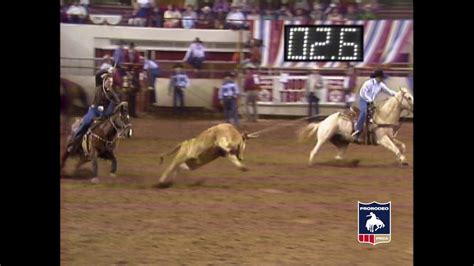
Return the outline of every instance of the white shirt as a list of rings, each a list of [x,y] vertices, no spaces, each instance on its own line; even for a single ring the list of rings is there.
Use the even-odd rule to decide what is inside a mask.
[[[381,90],[391,95],[391,96],[395,96],[396,94],[397,93],[391,90],[382,82],[377,82],[375,78],[373,78],[366,81],[365,81],[360,90],[360,97],[366,101],[367,102],[373,102],[375,98]]]
[[[100,70],[110,69],[108,68],[112,67],[112,65],[108,63],[104,62],[100,67]]]
[[[66,13],[69,15],[87,16],[87,13],[84,7],[79,5],[75,6],[74,5],[70,7],[69,8]]]
[[[137,0],[137,4],[138,3],[140,7],[147,7],[151,6],[152,2],[151,4],[151,0]]]
[[[150,69],[156,69],[158,68],[158,64],[151,60],[145,60],[144,67],[145,70]]]
[[[236,24],[240,24],[244,23],[245,17],[242,12],[229,12],[229,14],[227,16],[226,20],[230,23]],[[239,21],[234,21],[236,20],[241,20]]]
[[[203,45],[199,43],[195,42],[190,45],[188,50],[183,60],[186,61],[189,57],[189,56],[203,58],[205,55],[205,49]]]

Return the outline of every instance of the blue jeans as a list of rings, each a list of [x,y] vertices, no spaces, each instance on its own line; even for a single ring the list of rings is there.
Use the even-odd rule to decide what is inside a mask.
[[[201,69],[202,67],[202,63],[203,65],[204,58],[200,57],[189,57],[189,59],[187,60],[189,64],[193,66],[196,69]]]
[[[356,125],[356,130],[358,130],[361,132],[362,132],[367,115],[367,111],[368,103],[361,97],[359,102],[359,106],[360,112]]]
[[[88,111],[84,117],[80,125],[75,132],[74,137],[75,138],[84,134],[92,123],[94,119],[95,118],[99,117],[101,114],[101,112],[99,111],[97,106],[93,107],[89,107]]]
[[[233,120],[234,124],[238,126],[239,124],[239,118],[237,108],[237,99],[235,98],[229,97],[225,97],[224,99],[223,97],[224,113],[226,121],[226,122],[231,123],[231,119]]]
[[[82,122],[76,131],[74,135],[74,138],[84,134],[90,126],[95,118],[100,117],[100,116],[107,117],[113,114],[114,109],[116,105],[115,103],[111,102],[110,102],[106,109],[102,112],[99,111],[97,106],[93,107],[89,107],[88,111],[84,117],[83,118]]]
[[[153,69],[149,69],[149,77],[148,81],[149,83],[149,87],[154,87],[152,88],[156,89],[155,86],[155,81],[159,74],[159,69],[157,68]]]
[[[173,106],[174,108],[178,108],[180,109],[178,110],[183,110],[184,106],[184,89],[176,87],[175,86],[174,93],[173,102]],[[179,103],[179,107],[178,106]]]

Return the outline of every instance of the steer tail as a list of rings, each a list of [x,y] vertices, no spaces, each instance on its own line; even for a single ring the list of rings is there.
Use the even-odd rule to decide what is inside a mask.
[[[160,164],[162,164],[164,160],[164,157],[167,156],[171,155],[175,153],[180,149],[181,145],[181,143],[177,145],[173,150],[160,154]]]
[[[303,142],[307,140],[311,137],[315,135],[318,129],[319,125],[319,123],[311,123],[306,126],[302,128],[297,131],[297,136],[298,142]]]

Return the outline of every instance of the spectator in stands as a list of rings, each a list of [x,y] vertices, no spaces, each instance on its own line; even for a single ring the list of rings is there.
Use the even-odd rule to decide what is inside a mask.
[[[158,78],[159,74],[159,66],[157,62],[156,61],[149,58],[145,58],[144,60],[144,64],[143,68],[146,72],[147,73],[148,87],[149,90],[153,90],[152,97],[152,103],[158,102],[157,101],[156,96],[156,79]]]
[[[372,20],[376,19],[375,13],[374,15],[371,5],[372,4],[366,4],[363,9],[359,16],[359,19],[364,20]]]
[[[88,15],[89,13],[89,9],[90,1],[88,0],[80,0],[79,4],[84,7],[87,13]]]
[[[184,73],[182,71],[182,64],[178,64],[174,66],[175,72],[170,78],[170,80],[168,88],[168,95],[171,96],[172,91],[173,93],[173,106],[175,111],[182,112],[184,109],[184,90],[188,88],[190,84],[188,76]]]
[[[189,5],[188,5],[185,12],[183,12],[183,18],[182,22],[183,28],[188,29],[194,28],[196,22],[197,16],[196,12],[193,10],[193,6]]]
[[[244,91],[246,95],[245,104],[246,104],[246,108],[247,120],[253,122],[257,122],[258,116],[257,103],[260,89],[259,84],[259,78],[257,73],[255,72],[253,67],[247,67],[245,70]],[[253,109],[253,113],[250,112],[250,105]]]
[[[315,2],[313,5],[313,9],[311,11],[309,15],[312,20],[324,20],[324,13],[322,7],[319,3]]]
[[[256,5],[254,5],[251,9],[249,14],[247,15],[247,19],[250,20],[259,20],[260,18],[260,11],[258,6]]]
[[[358,11],[356,8],[356,5],[350,4],[347,7],[346,16],[345,14],[345,19],[350,20],[357,20],[359,16]]]
[[[299,21],[303,22],[303,24],[307,23],[308,18],[309,17],[304,14],[304,10],[300,8],[295,10],[295,16],[293,18],[294,21]]]
[[[213,11],[216,13],[220,13],[220,12],[224,13],[228,13],[229,11],[229,2],[228,4],[227,0],[217,0],[214,2]]]
[[[246,47],[250,49],[249,57],[244,60],[243,60],[242,64],[254,67],[259,67],[261,63],[261,48],[262,44],[261,40],[255,39],[257,38],[252,38],[246,46]]]
[[[343,21],[343,17],[341,13],[340,13],[338,8],[336,7],[335,6],[327,16],[327,20],[334,22],[339,22]]]
[[[314,68],[306,83],[307,100],[309,105],[308,106],[308,116],[318,115],[319,113],[319,100],[320,100],[317,96],[317,91],[323,88],[323,81],[318,69]],[[314,109],[314,113],[313,115],[313,111]]]
[[[197,23],[197,26],[198,28],[209,29],[214,27],[214,23],[215,18],[213,14],[211,12],[211,8],[208,6],[206,6],[201,10],[202,12],[199,17],[199,19]]]
[[[198,72],[202,67],[205,57],[205,48],[202,42],[199,38],[196,38],[190,45],[186,54],[183,60],[191,65],[192,65],[195,70],[195,72]]]
[[[112,62],[112,61],[109,55],[105,55],[104,54],[103,59],[101,66],[100,65],[99,70],[106,70],[110,68],[111,67],[113,67]]]
[[[70,23],[74,23],[83,24],[85,21],[87,17],[87,12],[85,8],[83,6],[79,5],[77,1],[76,1],[67,9],[66,13],[68,18],[68,22]]]
[[[276,19],[276,16],[272,10],[268,9],[263,9],[265,10],[263,15],[262,18],[264,20],[272,20]]]
[[[125,50],[124,49],[124,42],[122,41],[120,41],[117,48],[115,49],[112,57],[113,57],[114,62],[118,65],[123,63],[124,61]]]
[[[203,10],[202,9],[207,6],[209,7],[214,6],[214,4],[213,0],[199,0],[199,7],[198,5],[199,9]]]
[[[225,118],[227,123],[231,123],[235,125],[235,126],[239,126],[240,124],[239,120],[238,107],[237,101],[240,94],[239,87],[233,79],[235,75],[232,73],[227,73],[225,79],[219,90],[218,97],[221,103],[224,107],[224,112]]]
[[[245,26],[245,17],[238,6],[232,6],[231,10],[228,14],[226,18],[226,23],[225,28],[228,29],[243,29]]]
[[[174,28],[179,27],[181,17],[182,17],[180,12],[177,8],[172,5],[168,5],[167,9],[164,13],[164,27],[167,28]]]
[[[184,2],[184,6],[189,7],[187,6],[191,6],[194,8],[191,10],[195,11],[195,8],[199,7],[198,6],[198,0],[185,0]]]
[[[302,9],[304,11],[303,13],[311,11],[310,10],[310,6],[308,2],[308,0],[295,0],[293,5],[293,9],[295,10]]]
[[[282,5],[280,9],[276,12],[278,20],[290,20],[294,17],[293,16],[292,12],[288,9],[286,5]]]
[[[140,56],[138,51],[136,50],[135,45],[132,41],[129,45],[129,49],[124,51],[124,62],[127,63],[138,64],[140,61]]]

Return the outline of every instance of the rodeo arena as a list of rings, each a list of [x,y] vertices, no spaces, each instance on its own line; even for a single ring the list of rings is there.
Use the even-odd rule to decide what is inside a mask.
[[[413,264],[413,29],[412,2],[405,0],[233,0],[107,0],[65,1],[61,3],[60,43],[61,145],[61,263],[65,265],[184,265],[222,265],[235,264],[268,265]],[[292,26],[361,26],[363,59],[356,61],[325,61],[287,60],[285,29]],[[372,203],[390,202],[390,225],[376,210],[358,217],[359,202]],[[359,219],[367,222],[367,234],[360,236]],[[386,230],[383,242],[376,230]]]

